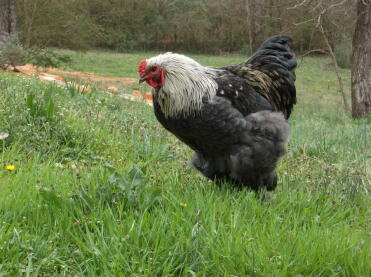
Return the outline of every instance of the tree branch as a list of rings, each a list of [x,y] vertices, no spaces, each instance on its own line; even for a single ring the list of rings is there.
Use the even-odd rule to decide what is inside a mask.
[[[308,3],[310,3],[310,0],[304,0],[300,3],[299,3],[292,7],[288,7],[287,10],[295,9],[307,4]]]
[[[329,52],[334,64],[336,74],[338,79],[340,91],[343,99],[344,108],[346,113],[349,114],[350,114],[350,107],[344,89],[344,87],[341,76],[336,59],[336,57],[334,53],[327,37],[323,28],[322,24],[319,25],[320,30],[325,42]]]

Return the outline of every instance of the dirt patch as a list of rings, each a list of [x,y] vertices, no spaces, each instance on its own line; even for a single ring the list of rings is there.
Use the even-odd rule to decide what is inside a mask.
[[[107,77],[96,75],[92,73],[76,72],[71,72],[65,71],[55,68],[45,68],[41,71],[44,71],[67,78],[68,78],[74,81],[80,81],[86,83],[94,83],[101,84],[105,87],[112,87],[110,86],[119,87],[126,87],[132,84],[138,83],[138,79],[134,78],[120,77]]]
[[[96,75],[92,73],[76,72],[69,72],[54,68],[47,68],[37,67],[28,63],[27,65],[13,67],[9,65],[3,65],[1,68],[6,71],[10,72],[14,72],[39,79],[45,82],[52,82],[60,86],[67,86],[76,88],[81,92],[89,92],[93,88],[89,84],[93,83],[105,91],[115,94],[119,94],[119,89],[119,88],[123,88],[138,82],[138,80],[134,78],[118,77],[107,77]],[[142,101],[152,106],[153,104],[151,92],[146,92],[143,98],[141,91],[135,90],[130,94],[120,94],[122,98],[134,101]],[[79,81],[85,84],[78,84]],[[66,82],[67,78],[71,80]]]
[[[42,76],[49,75],[46,73],[50,73],[58,79],[58,76],[62,79],[69,79],[75,82],[92,83],[96,84],[101,87],[106,88],[114,86],[114,87],[121,88],[128,87],[129,85],[137,83],[139,81],[135,78],[119,77],[107,77],[96,75],[93,73],[77,72],[73,72],[65,71],[55,68],[49,68],[37,67],[30,64],[22,66],[17,66],[13,68],[3,68],[8,71],[12,71],[24,74],[30,76]]]

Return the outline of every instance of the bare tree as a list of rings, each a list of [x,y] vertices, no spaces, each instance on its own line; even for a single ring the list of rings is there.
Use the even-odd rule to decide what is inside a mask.
[[[261,22],[260,22],[263,6],[262,8],[263,2],[262,0],[246,0],[246,7],[248,20],[248,24],[249,42],[249,47],[250,53],[254,52],[258,49],[260,42],[258,38],[258,37],[262,30]]]
[[[311,22],[316,22],[313,29],[312,38],[314,33],[317,28],[320,32],[328,52],[331,58],[334,65],[335,72],[338,80],[340,92],[342,97],[345,112],[350,115],[350,105],[345,91],[343,82],[337,61],[336,56],[334,52],[333,45],[331,45],[329,38],[329,32],[326,32],[325,28],[323,23],[325,15],[329,13],[330,11],[343,6],[350,0],[334,1],[327,1],[325,2],[321,0],[313,1],[303,0],[301,1],[297,1],[295,6],[287,9],[296,9],[299,7],[304,7],[308,10],[313,14],[312,18],[303,22],[296,23],[297,26],[304,23]],[[313,5],[313,8],[309,9],[309,5]]]
[[[39,0],[27,1],[24,0],[21,6],[20,11],[23,15],[23,24],[24,34],[23,32],[24,40],[24,45],[26,48],[30,47],[31,43],[33,29],[36,13],[38,10],[40,5]],[[40,3],[44,5],[46,4],[44,3]]]
[[[327,47],[328,51],[333,62],[337,78],[338,78],[339,88],[342,96],[344,107],[345,112],[349,114],[350,112],[350,106],[345,92],[343,83],[338,64],[334,52],[330,43],[323,27],[321,19],[321,15],[320,14],[318,21],[318,25],[322,35]]]
[[[7,37],[8,32],[7,31],[7,20],[6,22],[7,9],[5,8],[5,4],[3,0],[0,0],[0,44],[4,43]]]
[[[17,21],[16,12],[16,0],[8,0],[8,28],[9,34],[12,34],[16,32],[16,25]]]
[[[367,116],[371,105],[371,96],[369,80],[369,65],[368,67],[371,49],[371,16],[370,12],[371,0],[358,0],[357,7],[357,20],[354,34],[352,44],[353,49],[352,54],[351,82],[352,92],[352,118],[361,118]]]
[[[0,44],[4,42],[5,42],[9,35],[15,33],[16,31],[16,24],[17,20],[16,15],[16,0],[0,0]]]

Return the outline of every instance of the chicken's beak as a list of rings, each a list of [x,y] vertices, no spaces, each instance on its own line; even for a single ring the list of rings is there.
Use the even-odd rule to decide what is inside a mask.
[[[139,83],[141,83],[147,80],[146,77],[142,77],[139,79]]]

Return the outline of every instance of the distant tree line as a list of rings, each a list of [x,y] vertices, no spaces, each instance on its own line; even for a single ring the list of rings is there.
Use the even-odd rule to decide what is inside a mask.
[[[202,0],[86,0],[17,0],[18,29],[24,46],[50,46],[77,49],[102,48],[121,51],[134,50],[172,50],[207,53],[240,52],[249,53],[255,50],[264,39],[271,35],[281,33],[292,35],[295,39],[294,46],[297,51],[303,53],[310,50],[326,48],[316,21],[319,13],[339,0]],[[356,18],[355,13],[355,0],[350,0],[329,10],[323,15],[322,24],[330,43],[334,47],[347,42],[350,46]]]

